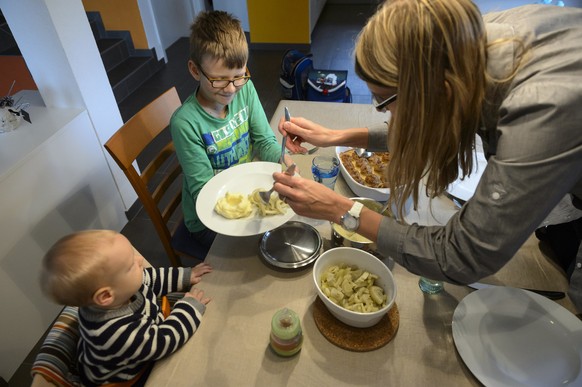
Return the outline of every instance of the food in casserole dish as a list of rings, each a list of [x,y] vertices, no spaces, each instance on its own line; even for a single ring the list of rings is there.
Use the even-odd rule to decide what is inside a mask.
[[[387,188],[388,184],[386,180],[386,169],[390,161],[390,152],[376,152],[368,158],[360,157],[355,153],[354,149],[350,149],[340,153],[340,158],[343,165],[346,170],[353,179],[360,184],[364,185],[371,188]]]

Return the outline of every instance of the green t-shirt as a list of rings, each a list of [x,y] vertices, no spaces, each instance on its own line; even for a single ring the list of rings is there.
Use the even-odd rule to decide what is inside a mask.
[[[279,162],[281,149],[270,126],[252,81],[248,81],[237,93],[228,107],[228,114],[223,120],[210,115],[201,107],[196,97],[197,89],[173,115],[170,124],[170,129],[178,158],[183,170],[184,177],[183,181],[182,206],[186,226],[192,232],[202,231],[205,227],[199,219],[196,212],[196,200],[201,189],[215,174],[234,165],[249,162],[253,159],[255,151],[262,161]],[[214,206],[215,200],[204,205]]]

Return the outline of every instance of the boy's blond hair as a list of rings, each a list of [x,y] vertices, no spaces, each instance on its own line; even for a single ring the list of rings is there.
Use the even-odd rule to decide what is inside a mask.
[[[225,66],[232,69],[245,67],[248,60],[248,46],[245,34],[241,26],[240,21],[227,12],[221,11],[210,11],[200,13],[191,26],[190,45],[190,58],[198,67],[205,56],[223,60]]]
[[[53,245],[43,258],[40,280],[41,287],[44,293],[59,304],[74,306],[84,306],[92,304],[92,298],[95,292],[106,283],[108,275],[108,248],[113,244],[113,240],[117,233],[110,230],[91,230],[73,233],[62,238]]]

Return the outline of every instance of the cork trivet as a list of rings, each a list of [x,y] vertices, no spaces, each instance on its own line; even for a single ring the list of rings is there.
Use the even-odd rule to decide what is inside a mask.
[[[317,297],[313,304],[313,314],[316,325],[324,337],[333,344],[344,349],[357,352],[363,352],[375,350],[385,345],[392,340],[398,330],[399,324],[399,313],[396,303],[389,311],[376,325],[366,328],[358,328],[350,326],[340,321],[331,314],[319,297]]]

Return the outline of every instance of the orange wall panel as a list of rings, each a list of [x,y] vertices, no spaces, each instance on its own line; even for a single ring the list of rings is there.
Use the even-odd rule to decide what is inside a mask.
[[[0,56],[0,74],[3,74],[0,78],[0,97],[6,96],[13,82],[15,81],[11,94],[12,95],[18,91],[23,90],[38,90],[37,86],[32,77],[22,56]]]
[[[106,30],[126,30],[130,32],[135,49],[149,49],[150,47],[147,40],[137,0],[83,0],[83,4],[86,11],[94,11],[100,13]]]
[[[310,44],[310,17],[309,12],[310,7],[309,0],[278,1],[268,0],[247,0],[251,43],[283,43]]]

